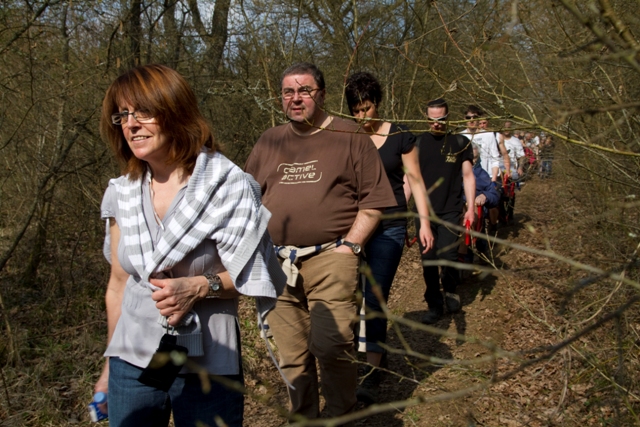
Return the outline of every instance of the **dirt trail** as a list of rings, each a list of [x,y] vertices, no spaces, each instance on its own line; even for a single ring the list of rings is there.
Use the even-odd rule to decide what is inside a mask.
[[[446,314],[436,327],[494,344],[500,349],[514,351],[548,345],[558,341],[554,305],[557,299],[544,285],[548,282],[561,279],[569,271],[553,263],[526,253],[495,246],[493,250],[497,272],[483,277],[476,274],[466,278],[459,289],[463,308],[460,313],[453,315]],[[573,396],[566,384],[563,367],[568,362],[566,353],[559,353],[556,357],[515,374],[510,379],[439,402],[431,402],[372,416],[357,422],[357,426],[518,426],[571,425],[579,418],[580,405],[573,405]],[[402,339],[414,352],[430,357],[430,360],[401,354],[390,354],[388,369],[398,375],[386,374],[380,388],[384,402],[396,402],[419,397],[428,399],[487,384],[490,379],[505,374],[517,366],[504,358],[495,362],[482,361],[493,353],[488,346],[440,336],[399,324],[400,335],[392,326],[387,342],[394,349],[403,349]],[[553,180],[540,181],[536,179],[527,183],[517,195],[515,225],[499,230],[498,237],[532,247],[542,247],[546,243],[553,244],[561,240],[561,230],[550,214],[557,209]],[[423,297],[424,288],[417,245],[406,251],[392,288],[389,307],[393,314],[418,322],[427,309]],[[279,426],[283,421],[272,407],[286,403],[284,388],[265,363],[264,370],[257,366],[247,377],[247,385],[260,393],[275,392],[269,409],[248,399],[245,426]],[[446,360],[465,361],[466,364],[445,364]]]
[[[513,351],[547,345],[557,340],[551,324],[545,322],[556,310],[549,308],[555,297],[540,285],[540,276],[551,264],[530,254],[495,245],[492,251],[494,255],[492,262],[498,270],[486,276],[472,274],[465,278],[459,288],[463,309],[459,314],[447,314],[434,326],[471,338],[494,344],[499,348]],[[559,405],[563,398],[562,358],[557,358],[518,373],[511,379],[455,399],[447,399],[440,403],[427,403],[398,412],[375,416],[361,422],[361,426],[446,426],[479,425],[497,426],[552,425],[558,421]],[[480,361],[493,353],[486,344],[473,343],[436,335],[402,326],[401,334],[414,351],[433,358],[472,363],[447,365],[437,360],[426,361],[400,355],[390,356],[389,370],[402,374],[418,383],[387,376],[382,388],[388,402],[421,396],[428,399],[480,386],[496,376],[503,375],[517,366],[500,358],[497,363]],[[553,200],[553,181],[529,181],[518,194],[514,225],[499,230],[497,237],[532,247],[541,247],[540,232],[533,233],[528,229],[545,230],[545,236],[549,236],[548,220],[553,207],[551,203],[540,205],[540,200]],[[418,322],[427,308],[422,296],[424,288],[418,251],[412,248],[406,252],[394,283],[389,306],[393,313]],[[395,348],[402,348],[400,337],[391,330],[389,344]]]

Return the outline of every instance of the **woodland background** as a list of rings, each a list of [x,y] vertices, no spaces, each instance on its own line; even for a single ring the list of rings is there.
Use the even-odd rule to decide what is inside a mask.
[[[174,67],[188,79],[227,156],[241,166],[260,133],[284,121],[279,98],[280,74],[290,63],[301,60],[314,62],[324,71],[328,90],[326,108],[335,115],[347,112],[341,89],[350,72],[364,70],[374,73],[384,85],[385,94],[381,108],[384,118],[408,124],[416,133],[426,130],[424,110],[427,100],[443,96],[450,102],[452,125],[461,125],[466,104],[478,104],[490,114],[496,131],[507,117],[523,129],[552,133],[563,161],[563,193],[578,207],[567,227],[579,226],[589,232],[575,236],[568,253],[560,254],[547,245],[534,252],[571,268],[572,280],[554,282],[552,290],[562,297],[558,309],[566,320],[567,340],[536,349],[539,357],[550,357],[578,338],[588,337],[582,356],[599,369],[598,390],[616,401],[619,409],[601,425],[639,425],[638,404],[639,353],[638,276],[640,163],[640,0],[452,0],[430,1],[386,0],[217,0],[121,0],[113,2],[81,0],[0,1],[0,425],[64,425],[86,421],[85,407],[102,363],[106,329],[103,298],[109,268],[102,255],[104,224],[99,218],[99,207],[108,179],[119,175],[119,168],[98,132],[100,105],[106,88],[119,74],[136,65],[157,62]],[[255,325],[246,319],[247,334],[255,333]]]

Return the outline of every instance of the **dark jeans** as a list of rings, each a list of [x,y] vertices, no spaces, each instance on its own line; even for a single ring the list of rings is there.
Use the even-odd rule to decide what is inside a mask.
[[[163,391],[140,383],[138,379],[142,369],[112,356],[109,361],[109,381],[108,404],[109,426],[114,427],[167,427],[172,410],[176,427],[195,427],[198,422],[211,426],[217,425],[215,418],[219,417],[229,426],[241,427],[243,422],[244,395],[228,389],[212,379],[210,392],[206,393],[202,391],[202,382],[196,374],[179,375],[168,392]],[[243,383],[243,374],[223,376],[227,379]]]
[[[388,300],[391,286],[397,270],[403,251],[406,227],[399,226],[376,231],[365,246],[365,258],[370,268],[374,281],[380,288],[385,304]],[[366,351],[384,354],[384,350],[378,343],[386,343],[387,327],[387,319],[382,317],[366,319]],[[373,292],[371,282],[367,279],[365,286],[365,301],[367,313],[374,312],[382,312],[380,301]]]
[[[456,268],[448,266],[441,267],[443,273],[440,275],[438,266],[423,266],[423,275],[426,286],[424,297],[430,309],[443,313],[444,299],[440,289],[440,276],[442,276],[442,285],[444,292],[451,293],[455,293],[459,280],[459,272]],[[445,224],[438,224],[431,221],[431,230],[434,237],[434,247],[421,257],[423,261],[432,261],[438,259],[452,261],[457,261],[460,233],[450,228]],[[440,216],[440,219],[446,222],[458,225],[461,220],[461,213],[450,213]],[[419,234],[419,221],[416,217],[416,228]],[[424,250],[420,242],[420,252]]]

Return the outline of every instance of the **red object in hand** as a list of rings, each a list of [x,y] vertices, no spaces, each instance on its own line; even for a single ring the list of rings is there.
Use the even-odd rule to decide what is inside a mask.
[[[408,233],[406,233],[405,236],[405,242],[407,247],[409,248],[413,246],[417,241],[418,240],[417,236],[410,238]]]
[[[477,206],[477,216],[478,218],[475,223],[474,230],[475,231],[479,233],[482,231],[482,226],[484,221],[483,216],[483,206]],[[475,246],[477,239],[477,237],[473,237],[473,243]]]
[[[465,227],[467,231],[465,234],[465,243],[466,245],[470,245],[471,243],[471,237],[469,233],[470,228],[471,230],[471,225],[470,221],[467,220],[465,223]]]

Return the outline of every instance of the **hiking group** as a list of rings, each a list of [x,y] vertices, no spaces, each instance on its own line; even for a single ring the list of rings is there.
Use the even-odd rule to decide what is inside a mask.
[[[243,385],[238,308],[239,295],[254,296],[262,331],[274,338],[279,359],[277,366],[288,388],[291,420],[319,418],[321,388],[328,416],[337,417],[355,410],[358,400],[368,405],[379,401],[380,369],[385,362],[387,322],[382,313],[406,243],[408,217],[413,217],[422,260],[427,308],[421,322],[434,325],[446,314],[460,312],[459,271],[449,263],[438,267],[437,260],[471,262],[474,254],[461,241],[461,226],[489,232],[512,221],[516,187],[538,167],[541,178],[551,176],[552,139],[512,133],[513,122],[504,122],[499,133],[489,130],[487,115],[472,105],[465,110],[466,131],[452,128],[448,103],[442,98],[429,101],[425,113],[430,130],[416,137],[406,126],[384,120],[379,113],[383,91],[375,76],[365,72],[353,73],[346,82],[345,93],[351,119],[329,114],[324,107],[327,90],[322,72],[312,63],[297,63],[284,70],[281,79],[281,103],[288,122],[265,131],[257,141],[242,170],[221,154],[190,87],[179,73],[160,65],[141,66],[120,76],[109,89],[103,103],[101,133],[123,165],[123,176],[111,181],[102,201],[102,216],[107,222],[105,254],[112,267],[106,295],[108,327],[106,363],[94,391],[108,392],[108,410],[111,426],[168,425],[172,413],[176,427],[204,424],[242,426],[244,394],[225,387],[225,381],[214,381],[206,392],[200,382],[202,371]],[[359,305],[355,295],[363,282],[365,320],[356,328]],[[365,368],[358,379],[357,349],[367,354]],[[488,250],[486,240],[478,238],[475,252],[481,257]],[[413,198],[416,213],[411,213],[408,201]],[[364,262],[370,272],[362,277]]]

